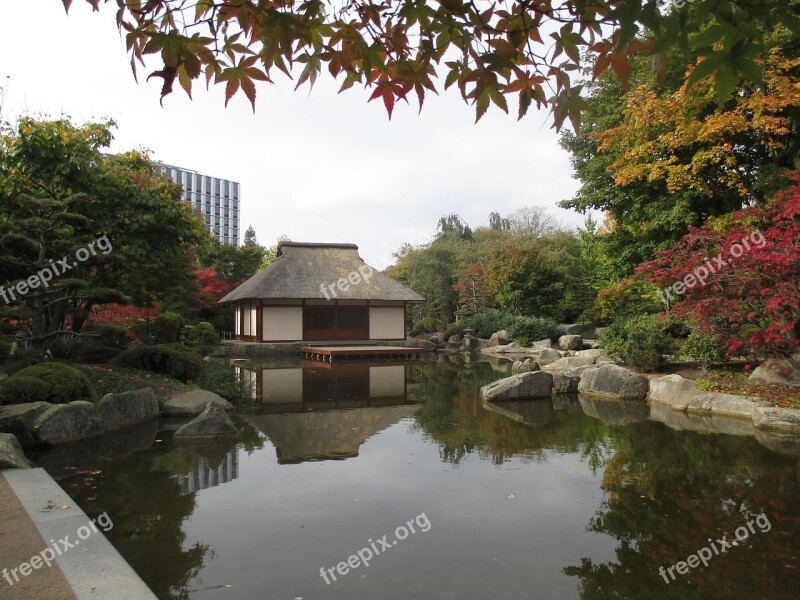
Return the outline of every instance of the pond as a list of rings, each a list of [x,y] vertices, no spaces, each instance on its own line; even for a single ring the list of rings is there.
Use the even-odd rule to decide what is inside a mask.
[[[752,435],[729,435],[679,431],[651,418],[646,405],[569,397],[483,406],[477,393],[481,385],[509,374],[509,363],[463,362],[458,356],[433,362],[323,365],[284,360],[245,368],[258,399],[236,410],[245,436],[234,443],[180,444],[170,439],[175,423],[148,424],[97,445],[52,451],[40,459],[89,516],[106,512],[115,525],[106,535],[160,599],[392,599],[797,598],[800,594],[800,459],[792,442],[758,440]],[[684,417],[678,428],[703,430],[703,422]]]

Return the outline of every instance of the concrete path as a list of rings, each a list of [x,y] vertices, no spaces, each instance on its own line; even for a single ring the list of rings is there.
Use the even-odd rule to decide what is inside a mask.
[[[0,598],[12,600],[157,600],[155,596],[103,535],[103,525],[113,527],[113,517],[90,519],[43,469],[6,470],[0,474],[0,521]]]
[[[0,543],[0,569],[5,569],[13,585],[9,585],[8,580],[0,574],[0,597],[12,600],[77,600],[58,565],[47,568],[41,568],[27,577],[20,577],[20,582],[16,582],[10,571],[40,552],[48,545],[42,538],[36,527],[3,475],[0,474]]]

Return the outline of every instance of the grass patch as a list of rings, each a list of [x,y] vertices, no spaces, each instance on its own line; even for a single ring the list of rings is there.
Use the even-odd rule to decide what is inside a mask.
[[[80,367],[93,381],[99,397],[106,393],[118,393],[147,387],[151,387],[158,397],[171,396],[176,392],[187,391],[197,386],[188,385],[166,375],[143,370],[116,368],[100,365],[83,365]]]
[[[700,390],[742,395],[752,395],[761,397],[774,403],[775,407],[800,409],[800,389],[787,386],[761,384],[748,381],[750,372],[731,369],[714,369],[708,371],[704,378],[695,380],[697,385]]]

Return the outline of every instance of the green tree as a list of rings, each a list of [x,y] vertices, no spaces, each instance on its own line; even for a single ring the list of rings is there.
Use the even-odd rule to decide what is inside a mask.
[[[697,57],[697,51],[671,52],[666,60],[664,81],[659,83],[643,60],[634,61],[629,92],[614,78],[605,74],[588,86],[588,108],[580,133],[564,132],[561,143],[571,154],[575,173],[582,184],[577,194],[560,205],[583,212],[593,209],[606,211],[607,229],[600,238],[600,248],[610,262],[615,280],[631,275],[635,266],[651,258],[656,251],[670,249],[693,227],[702,226],[709,217],[720,216],[764,200],[779,186],[781,173],[795,166],[800,142],[798,123],[800,108],[795,91],[800,71],[796,36],[781,28],[763,38],[769,50],[763,60],[763,85],[740,85],[738,93],[718,108],[715,92],[709,82],[687,84],[701,68],[687,71],[685,66]],[[718,30],[708,27],[706,37]]]
[[[229,283],[239,284],[258,272],[269,250],[257,243],[255,230],[250,226],[245,233],[242,247],[222,243],[212,236],[207,237],[197,250],[197,260],[199,266],[205,268],[210,267],[214,269],[220,279]]]
[[[137,153],[109,156],[100,151],[110,143],[112,122],[76,126],[66,120],[38,121],[24,117],[15,128],[4,127],[0,144],[0,266],[4,288],[16,290],[0,314],[6,326],[13,325],[20,338],[42,352],[61,334],[79,335],[92,307],[107,302],[125,303],[132,298],[142,303],[163,298],[182,279],[191,279],[191,271],[184,259],[202,233],[202,224],[189,207],[180,201],[180,189],[159,174],[145,156]]]

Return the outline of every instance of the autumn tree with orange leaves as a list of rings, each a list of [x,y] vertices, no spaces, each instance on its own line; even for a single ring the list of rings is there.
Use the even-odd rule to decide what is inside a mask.
[[[721,216],[764,201],[787,183],[781,175],[797,167],[796,161],[800,148],[800,55],[794,34],[781,27],[765,38],[770,48],[757,60],[764,70],[761,84],[744,84],[719,107],[716,89],[709,80],[697,80],[705,69],[685,69],[694,58],[682,52],[672,56],[666,82],[660,85],[641,61],[634,65],[631,90],[625,92],[618,83],[605,75],[593,83],[584,127],[578,134],[565,132],[561,144],[572,153],[572,161],[582,186],[576,195],[560,205],[581,211],[597,209],[606,211],[608,230],[601,243],[618,277],[625,277],[655,252],[671,248],[693,227],[701,227],[709,217]]]

